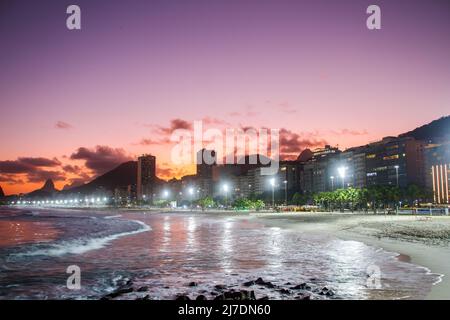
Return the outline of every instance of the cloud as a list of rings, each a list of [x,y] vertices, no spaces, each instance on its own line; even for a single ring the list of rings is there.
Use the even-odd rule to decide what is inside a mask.
[[[151,125],[152,128],[153,126],[153,133],[163,135],[167,135],[178,129],[181,129],[192,130],[192,123],[182,119],[176,118],[178,119],[172,119],[167,127],[155,125]]]
[[[57,121],[55,125],[55,128],[60,129],[68,129],[72,128],[72,124],[71,126],[70,124],[63,121]]]
[[[112,169],[122,163],[128,161],[133,160],[133,158],[126,154],[125,150],[121,148],[112,148],[108,146],[101,146],[99,145],[92,149],[89,149],[85,147],[81,147],[76,150],[70,157],[71,160],[84,160],[87,168],[92,170],[96,174],[102,174]]]
[[[170,167],[157,167],[157,176],[164,179],[170,179],[174,177],[176,177],[180,178],[185,175],[192,174],[187,168],[183,167],[174,167],[176,168]]]
[[[307,148],[311,148],[320,147],[326,145],[327,141],[321,138],[312,138],[309,133],[297,133],[287,129],[280,129],[280,154],[282,158],[286,158],[294,155],[298,155],[302,151]]]
[[[78,175],[83,173],[83,169],[80,167],[76,165],[72,165],[69,164],[62,166],[62,168],[65,172]]]
[[[61,165],[58,159],[55,158],[51,159],[40,157],[35,158],[29,157],[21,157],[16,160],[10,160],[0,161],[0,173],[4,174],[5,173],[13,174],[28,173],[36,171],[38,167],[55,167]]]
[[[12,174],[0,174],[0,182],[6,183],[9,184],[19,184],[21,185],[25,183],[22,179],[17,177],[16,175]]]
[[[220,126],[227,125],[231,125],[227,121],[212,117],[204,117],[202,120],[203,124],[208,125],[216,125]]]
[[[67,180],[63,172],[57,171],[37,170],[30,172],[27,175],[28,182],[35,183],[41,182],[50,179],[54,181],[63,181]]]
[[[60,166],[61,162],[56,158],[51,159],[40,157],[35,158],[27,157],[21,157],[17,159],[19,160],[18,161],[27,165],[29,165],[39,167],[53,167]]]

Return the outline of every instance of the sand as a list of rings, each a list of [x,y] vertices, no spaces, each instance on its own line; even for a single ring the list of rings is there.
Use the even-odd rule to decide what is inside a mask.
[[[409,216],[358,214],[326,213],[250,213],[249,215],[269,225],[292,229],[301,232],[323,232],[335,235],[341,239],[359,241],[369,245],[380,247],[386,250],[400,254],[398,258],[427,268],[432,272],[443,275],[440,281],[434,285],[426,299],[450,299],[450,216],[435,216],[430,219],[421,217]]]

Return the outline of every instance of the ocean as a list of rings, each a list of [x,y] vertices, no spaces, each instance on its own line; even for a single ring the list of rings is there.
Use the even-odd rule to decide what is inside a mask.
[[[249,217],[238,217],[191,212],[147,212],[143,211],[43,209],[2,207],[0,211],[0,299],[99,299],[118,288],[126,281],[132,281],[134,288],[146,287],[145,292],[134,291],[118,299],[134,299],[147,295],[152,299],[174,299],[177,295],[184,294],[193,298],[200,293],[209,298],[214,298],[215,285],[223,285],[236,290],[245,288],[244,283],[260,277],[274,284],[273,288],[255,285],[251,287],[257,297],[267,297],[271,299],[295,299],[295,293],[279,290],[297,284],[306,283],[312,287],[311,299],[424,299],[439,276],[422,267],[398,259],[398,254],[390,252],[355,241],[342,240],[334,236],[318,233],[303,233],[269,226]],[[67,284],[69,266],[77,266],[80,270],[80,288],[76,290],[69,288]],[[330,288],[334,293],[331,297],[319,293],[322,287]]]

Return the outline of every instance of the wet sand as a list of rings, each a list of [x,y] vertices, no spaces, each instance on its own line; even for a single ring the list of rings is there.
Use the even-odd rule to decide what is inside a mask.
[[[323,232],[332,234],[342,239],[358,241],[393,252],[398,253],[400,261],[405,261],[425,267],[434,273],[444,275],[433,287],[426,299],[450,299],[450,249],[449,245],[450,239],[450,216],[436,216],[426,220],[415,216],[397,216],[345,214],[339,213],[250,213],[249,215],[260,220],[269,225],[292,229],[301,232]]]

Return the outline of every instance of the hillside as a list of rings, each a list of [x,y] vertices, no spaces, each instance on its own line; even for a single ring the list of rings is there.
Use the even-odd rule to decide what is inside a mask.
[[[96,178],[90,182],[81,186],[76,187],[60,192],[63,194],[69,194],[73,193],[82,194],[88,194],[100,189],[111,191],[118,187],[124,187],[136,184],[137,178],[137,161],[130,161],[121,164],[114,169]]]
[[[412,137],[417,140],[434,141],[444,139],[450,139],[450,116],[446,116],[439,119],[433,121],[428,124],[424,125],[413,130],[399,135],[399,137]]]

